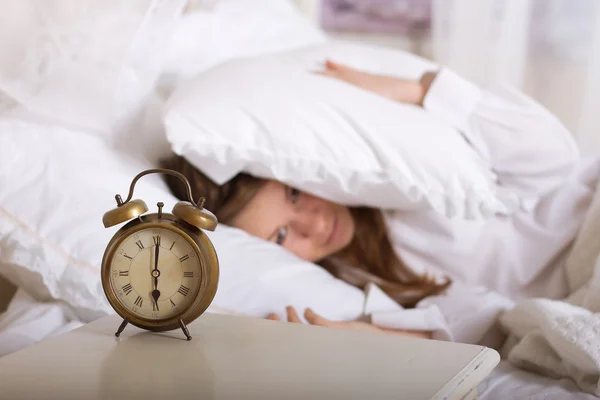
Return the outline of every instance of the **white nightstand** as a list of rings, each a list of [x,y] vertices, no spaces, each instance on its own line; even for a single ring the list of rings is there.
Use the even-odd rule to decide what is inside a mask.
[[[188,326],[193,339],[187,342],[181,331],[157,334],[143,331],[129,325],[118,339],[113,335],[122,320],[116,316],[110,316],[7,356],[0,358],[0,398],[5,400],[22,399],[217,399],[221,400],[254,399],[345,399],[467,399],[476,397],[476,387],[499,362],[499,353],[485,347],[417,339],[384,334],[350,331],[206,313]]]

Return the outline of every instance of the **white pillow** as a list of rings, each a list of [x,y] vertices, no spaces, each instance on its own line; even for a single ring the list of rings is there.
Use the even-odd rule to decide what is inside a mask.
[[[188,0],[185,11],[178,20],[165,48],[153,52],[154,59],[161,59],[162,67],[157,89],[151,98],[146,98],[143,113],[113,139],[113,144],[123,149],[135,147],[140,150],[136,156],[142,156],[149,160],[154,161],[172,151],[166,141],[160,117],[163,103],[180,80],[188,78],[228,60],[238,58],[311,46],[326,42],[326,36],[320,29],[300,14],[291,0]],[[147,139],[140,142],[137,132],[144,131]],[[159,44],[164,43],[165,38],[161,36],[161,40],[147,50],[156,49]]]
[[[186,4],[186,0],[140,0],[118,1],[92,0],[56,0],[50,1],[20,0],[9,7],[4,7],[0,15],[0,111],[17,114],[34,112],[42,117],[67,126],[75,126],[105,137],[113,133],[116,127],[126,123],[143,105],[148,94],[153,90],[163,66],[172,35]]]
[[[99,138],[84,132],[3,118],[0,123],[0,273],[39,300],[58,299],[71,305],[82,320],[88,321],[113,312],[106,300],[100,282],[100,264],[106,244],[120,226],[105,229],[102,224],[102,214],[115,206],[114,194],[127,195],[131,181],[138,173],[153,166],[112,150]],[[212,306],[231,309],[241,313],[262,317],[271,312],[283,313],[285,306],[310,307],[333,319],[355,318],[361,313],[364,301],[363,292],[334,278],[320,267],[299,259],[281,247],[220,224],[215,232],[208,232],[218,254],[221,270],[218,290]],[[141,179],[136,186],[134,197],[144,199],[150,208],[159,201],[165,202],[165,210],[170,210],[176,201],[159,175],[149,175]]]
[[[312,73],[327,57],[369,71],[417,78],[436,65],[408,53],[342,42],[329,42],[315,47],[230,61],[203,73],[178,88],[168,102],[164,116],[165,129],[173,150],[187,159],[218,183],[223,183],[241,171],[278,180],[333,201],[350,205],[365,205],[387,209],[413,210],[430,208],[449,216],[476,218],[498,212],[508,212],[515,206],[513,197],[496,187],[495,176],[461,134],[419,107],[396,103],[346,83]]]
[[[178,79],[190,77],[230,59],[293,49],[324,43],[327,37],[320,29],[304,17],[290,0],[210,0],[192,4],[179,22],[173,35],[163,73],[166,77]]]

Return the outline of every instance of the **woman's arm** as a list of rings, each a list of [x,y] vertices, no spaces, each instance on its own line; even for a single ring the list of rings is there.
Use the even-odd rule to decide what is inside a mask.
[[[430,332],[430,338],[440,340],[474,344],[497,345],[497,339],[503,335],[498,325],[498,318],[504,311],[514,307],[514,302],[502,295],[481,286],[464,285],[454,282],[444,294],[429,297],[423,300],[414,309],[394,309],[370,312],[371,322],[382,329],[407,330],[411,331],[416,328],[427,328]]]
[[[498,175],[501,185],[512,188],[525,195],[530,194],[537,196],[546,193],[562,183],[578,160],[580,153],[572,135],[557,118],[541,105],[526,95],[512,88],[502,85],[496,85],[484,90],[447,69],[442,69],[432,82],[422,102],[425,109],[458,129]]]
[[[502,332],[498,325],[498,317],[505,311],[514,307],[515,303],[506,297],[484,287],[465,285],[455,282],[443,294],[429,297],[419,302],[416,308],[404,309],[399,306],[382,311],[379,305],[374,312],[367,308],[363,311],[367,318],[363,321],[331,321],[317,314],[310,309],[305,310],[304,317],[309,324],[333,328],[376,332],[421,338],[497,346],[502,340]],[[287,322],[302,323],[296,311],[291,305],[286,310]],[[381,290],[371,288],[366,296],[386,296]],[[271,314],[266,318],[279,321],[277,314]]]
[[[394,334],[404,336],[408,336],[426,339],[432,339],[433,334],[432,332],[424,331],[412,331],[402,330],[386,329],[380,328],[381,331],[385,333]]]
[[[579,151],[573,137],[555,116],[532,99],[513,89],[498,85],[485,90],[462,78],[448,69],[442,69],[438,72],[428,72],[417,82],[394,77],[370,74],[328,61],[325,70],[321,74],[339,79],[399,102],[423,106],[429,112],[460,131],[497,174],[501,185],[512,188],[520,194],[538,196],[556,187],[566,178],[579,157]]]
[[[340,329],[364,331],[368,331],[407,336],[420,338],[431,339],[433,333],[425,331],[419,331],[405,330],[386,328],[381,328],[368,322],[358,321],[331,321],[317,314],[310,309],[305,309],[304,316],[307,322],[312,325]],[[286,308],[287,322],[296,323],[302,323],[296,311],[291,305]],[[268,314],[267,319],[278,321],[281,319],[275,314]]]

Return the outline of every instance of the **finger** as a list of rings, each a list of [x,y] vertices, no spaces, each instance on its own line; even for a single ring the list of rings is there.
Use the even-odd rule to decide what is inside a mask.
[[[351,68],[347,66],[340,63],[335,62],[328,59],[327,59],[325,63],[326,67],[330,70],[339,71],[350,70]]]
[[[332,327],[336,325],[336,323],[325,318],[317,314],[309,308],[305,311],[304,315],[307,321],[312,325],[314,325]]]
[[[277,314],[273,313],[270,313],[267,317],[266,319],[276,321],[280,321],[280,319]]]
[[[336,71],[326,70],[320,70],[318,71],[311,71],[315,74],[330,77],[336,78],[338,77],[338,73]]]
[[[328,69],[323,71],[322,75],[332,77],[346,82],[352,84],[357,84],[360,80],[361,76],[367,75],[363,73],[346,67],[342,69]]]
[[[296,311],[292,306],[287,306],[286,309],[287,314],[288,322],[297,323],[302,323],[302,322],[298,316],[297,312]]]

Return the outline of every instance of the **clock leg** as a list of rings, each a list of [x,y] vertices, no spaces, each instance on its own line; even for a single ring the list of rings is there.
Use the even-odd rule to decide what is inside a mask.
[[[188,341],[189,341],[193,338],[190,335],[188,330],[182,319],[180,319],[179,322],[179,324]]]
[[[115,334],[116,337],[119,337],[122,332],[125,328],[129,322],[130,321],[126,318],[125,318],[119,327],[116,333]]]

